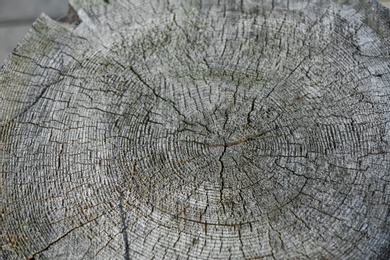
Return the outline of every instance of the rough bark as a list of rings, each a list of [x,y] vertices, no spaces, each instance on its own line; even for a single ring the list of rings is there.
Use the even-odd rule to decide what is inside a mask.
[[[375,1],[269,1],[239,0],[147,1],[142,0],[94,1],[72,0],[71,5],[74,11],[59,23],[42,14],[22,43],[17,47],[0,72],[1,236],[1,256],[5,259],[172,259],[226,259],[230,258],[299,259],[385,259],[390,257],[390,73],[390,13]]]

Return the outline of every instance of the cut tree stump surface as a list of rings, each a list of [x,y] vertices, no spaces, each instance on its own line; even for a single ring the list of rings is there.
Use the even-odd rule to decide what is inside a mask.
[[[3,259],[306,259],[389,259],[390,252],[390,12],[375,1],[268,1],[236,0],[205,1],[71,0],[71,8],[67,17],[57,22],[42,14],[0,71],[1,255]]]

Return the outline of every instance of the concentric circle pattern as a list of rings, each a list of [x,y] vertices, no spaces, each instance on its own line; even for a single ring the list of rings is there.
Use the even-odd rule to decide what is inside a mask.
[[[45,16],[41,17],[0,74],[0,86],[2,91],[1,148],[3,158],[2,183],[4,240],[3,249],[5,258],[22,257],[44,259],[167,259],[176,258],[211,259],[246,258],[295,259],[384,258],[389,257],[390,231],[389,83],[388,34],[382,24],[390,19],[381,7],[372,3],[352,5],[291,2],[290,6],[268,0],[260,4],[244,1],[237,5],[230,1],[151,3],[89,1],[77,12],[83,23],[70,32]],[[378,17],[367,22],[369,12],[377,12]]]

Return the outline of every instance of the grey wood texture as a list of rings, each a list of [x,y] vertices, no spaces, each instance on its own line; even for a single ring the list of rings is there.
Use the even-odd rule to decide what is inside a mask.
[[[5,259],[345,259],[388,259],[390,255],[390,58],[390,12],[374,1],[281,1],[221,0],[210,1],[72,0],[71,4],[78,16],[59,23],[44,15],[40,17],[0,72],[1,231],[1,256]]]

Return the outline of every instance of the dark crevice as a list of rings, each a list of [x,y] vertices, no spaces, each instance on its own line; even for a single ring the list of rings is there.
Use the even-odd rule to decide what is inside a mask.
[[[223,174],[224,170],[224,164],[222,159],[226,152],[227,146],[225,141],[224,149],[221,154],[218,160],[220,165],[220,168],[219,175],[221,183],[220,192],[220,199],[223,209],[224,213],[226,213],[225,208],[223,196],[223,192],[225,184],[224,183],[224,178]]]
[[[130,249],[129,239],[127,230],[126,219],[126,213],[123,206],[123,202],[124,198],[123,193],[122,191],[120,194],[119,202],[119,206],[121,218],[122,228],[122,233],[125,250],[124,260],[130,260],[130,252],[129,247]]]
[[[58,22],[63,23],[69,25],[74,28],[78,26],[82,21],[79,17],[76,10],[70,5],[69,4],[67,14],[57,20]]]
[[[129,238],[127,230],[126,219],[126,212],[124,209],[124,196],[121,183],[120,182],[118,173],[114,170],[113,171],[115,180],[118,193],[119,193],[119,205],[118,205],[120,213],[121,221],[121,230],[124,246],[125,251],[124,258],[126,260],[130,260],[130,247]]]

